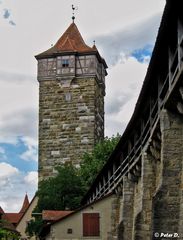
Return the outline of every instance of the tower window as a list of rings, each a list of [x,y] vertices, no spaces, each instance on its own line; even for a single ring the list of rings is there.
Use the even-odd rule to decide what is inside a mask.
[[[69,59],[63,59],[62,62],[62,67],[65,67],[63,68],[68,67],[69,67]]]

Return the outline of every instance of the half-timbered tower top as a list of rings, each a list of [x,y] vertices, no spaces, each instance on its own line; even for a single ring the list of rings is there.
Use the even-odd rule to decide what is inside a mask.
[[[96,48],[95,44],[91,47],[88,46],[83,39],[83,38],[78,29],[77,25],[74,22],[70,24],[70,25],[60,38],[53,47],[36,56],[36,59],[41,59],[46,57],[50,57],[58,55],[67,55],[75,53],[76,54],[84,54],[89,55],[93,54],[97,55],[99,62],[103,63],[106,68],[107,68],[107,65],[105,61],[100,55],[97,48]]]

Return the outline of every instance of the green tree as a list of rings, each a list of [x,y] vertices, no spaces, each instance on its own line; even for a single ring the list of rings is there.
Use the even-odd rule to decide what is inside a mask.
[[[38,236],[41,230],[44,223],[41,217],[39,216],[40,217],[36,217],[36,218],[29,221],[26,228],[26,232],[30,237],[34,236]]]
[[[117,144],[119,142],[120,136],[118,133],[116,136],[112,136],[111,138],[107,137],[102,141],[95,145],[94,150],[93,149],[92,153],[85,153],[83,157],[83,160],[81,161],[80,174],[87,188],[90,187],[90,186],[102,168],[107,161]]]
[[[57,176],[53,178],[50,178],[41,182],[37,193],[38,199],[38,203],[36,207],[32,213],[42,213],[43,210],[64,210],[68,209],[70,210],[78,208],[80,205],[81,198],[83,197],[85,190],[84,185],[81,178],[78,173],[78,169],[71,164],[63,164],[56,168],[58,172]],[[29,236],[33,236],[34,235],[38,236],[41,229],[44,223],[42,219],[39,215],[35,214],[35,219],[30,221],[26,229]]]
[[[80,206],[80,201],[84,193],[85,189],[84,190],[84,185],[81,178],[78,173],[78,169],[71,164],[66,164],[58,167],[57,168],[58,173],[56,177],[45,180],[40,183],[39,189],[37,193],[39,199],[38,202],[36,210],[40,212],[43,210],[54,210],[75,209]]]
[[[34,213],[40,213],[44,210],[63,210],[68,209],[72,210],[78,208],[81,200],[87,190],[108,159],[114,149],[120,138],[119,134],[110,138],[107,137],[96,145],[92,153],[85,153],[82,160],[80,169],[78,169],[71,164],[63,164],[57,168],[58,173],[56,177],[45,180],[40,183],[38,192],[37,193],[38,199],[38,203],[35,209],[34,208]],[[28,225],[26,230],[29,236],[38,235],[44,223],[41,217],[37,215],[36,216],[35,220],[31,220]]]
[[[17,233],[15,233],[6,229],[4,229],[0,227],[0,239],[3,240],[9,240],[7,239],[15,240],[19,240],[20,239],[18,235],[17,237]]]

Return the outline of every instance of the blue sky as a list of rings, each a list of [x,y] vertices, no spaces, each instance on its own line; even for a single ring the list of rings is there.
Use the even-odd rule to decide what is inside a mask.
[[[6,144],[4,143],[0,144],[0,149],[3,149],[3,153],[0,152],[0,161],[2,161],[12,165],[13,166],[17,167],[20,171],[29,172],[30,170],[32,171],[36,171],[37,169],[37,161],[33,159],[32,158],[32,157],[25,158],[25,153],[26,153],[28,149],[27,147],[21,139],[19,139],[18,143],[14,145],[12,144]],[[37,148],[35,148],[35,156],[37,159]],[[35,161],[32,161],[33,160]]]
[[[147,68],[158,29],[165,0],[116,0],[115,3],[111,1],[67,0],[46,0],[42,1],[34,0],[0,0],[0,29],[1,41],[0,50],[1,54],[0,63],[0,101],[1,105],[0,112],[0,205],[7,211],[19,211],[26,191],[31,199],[33,197],[37,188],[37,172],[38,130],[38,83],[36,78],[37,70],[37,63],[34,57],[37,54],[47,49],[54,44],[70,24],[72,15],[71,5],[74,4],[79,7],[76,13],[76,23],[83,37],[88,45],[92,45],[94,39],[101,54],[106,60],[109,67],[106,82],[105,113],[105,134],[110,136],[118,132],[122,134],[129,120],[134,108]]]
[[[142,48],[140,49],[135,49],[132,53],[131,55],[135,58],[141,63],[145,62],[145,61],[149,62],[152,52],[153,48],[153,45],[147,45]]]

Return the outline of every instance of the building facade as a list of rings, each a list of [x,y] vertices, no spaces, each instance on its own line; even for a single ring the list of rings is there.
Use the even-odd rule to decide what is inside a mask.
[[[72,163],[76,166],[79,166],[83,152],[91,152],[95,144],[104,137],[104,108],[105,82],[106,70],[107,66],[105,61],[100,55],[95,45],[92,48],[86,45],[75,23],[73,22],[53,47],[46,51],[36,56],[38,63],[39,99],[39,181],[55,175],[55,167],[62,163]]]
[[[111,240],[111,236],[114,235],[116,222],[119,221],[117,211],[118,213],[118,200],[114,194],[109,194],[109,195],[91,204],[84,206],[70,214],[64,217],[62,217],[56,221],[50,224],[45,225],[42,230],[39,237],[44,240],[59,240],[61,239],[68,240],[72,239],[79,240]]]

